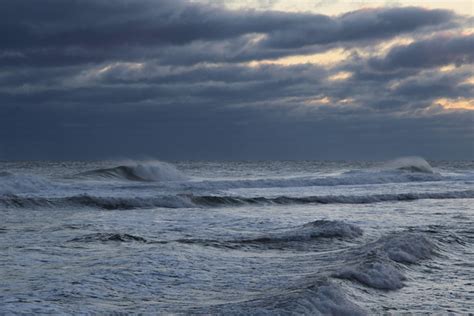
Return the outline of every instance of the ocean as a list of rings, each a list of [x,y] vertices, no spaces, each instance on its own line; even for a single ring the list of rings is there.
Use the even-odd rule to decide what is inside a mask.
[[[181,161],[168,163],[157,161],[136,161],[0,162],[0,314],[87,314],[132,313],[155,314],[362,315],[388,313],[474,313],[474,161],[427,161],[418,157],[407,157],[385,162],[325,161]]]

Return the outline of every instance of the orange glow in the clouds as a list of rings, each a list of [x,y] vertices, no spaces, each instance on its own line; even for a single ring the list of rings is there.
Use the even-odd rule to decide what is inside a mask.
[[[331,103],[331,99],[329,97],[325,96],[324,97],[308,100],[305,103],[305,104],[310,105],[327,105]]]
[[[334,81],[346,80],[352,76],[352,74],[351,72],[341,71],[343,72],[339,72],[329,77],[329,80]]]
[[[434,101],[434,105],[439,105],[448,110],[474,110],[474,99],[464,98],[449,99],[447,98],[441,98]]]
[[[458,14],[467,15],[474,15],[473,8],[473,0],[398,0],[394,1],[380,0],[334,1],[291,0],[293,1],[283,0],[262,1],[254,0],[228,0],[222,2],[224,6],[231,9],[274,10],[288,12],[298,12],[302,13],[307,12],[329,15],[340,15],[351,11],[365,9],[390,7],[394,5],[401,6],[413,6],[422,7],[428,9],[441,9],[452,10]],[[195,2],[218,3],[216,0],[191,0]]]
[[[339,49],[334,49],[321,53],[314,54],[308,55],[295,55],[271,60],[253,61],[247,64],[250,66],[255,67],[260,65],[271,64],[285,66],[289,66],[301,64],[314,64],[324,66],[332,66],[343,61],[348,57],[350,53],[344,49],[338,48]]]
[[[377,46],[378,55],[383,55],[387,53],[391,49],[396,46],[405,46],[410,44],[414,42],[414,40],[412,37],[404,36],[400,36],[393,39],[386,41],[385,41],[378,45]]]
[[[438,69],[442,72],[450,72],[456,69],[456,66],[453,64],[448,64],[450,65],[443,66]]]
[[[474,76],[472,77],[471,77],[464,81],[463,83],[468,84],[474,85]]]

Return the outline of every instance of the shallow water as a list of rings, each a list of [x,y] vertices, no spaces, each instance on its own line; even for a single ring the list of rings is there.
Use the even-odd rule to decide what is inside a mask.
[[[419,157],[389,162],[178,162],[171,164],[156,162],[0,162],[0,169],[0,284],[0,313],[65,313],[118,312],[220,314],[369,314],[387,312],[465,313],[474,311],[474,162],[432,162],[431,166]]]

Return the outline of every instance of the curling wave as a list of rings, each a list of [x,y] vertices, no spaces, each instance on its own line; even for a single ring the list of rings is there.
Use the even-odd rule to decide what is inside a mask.
[[[156,161],[151,162],[135,163],[108,168],[99,169],[83,172],[76,175],[76,177],[93,179],[97,180],[106,179],[114,179],[134,181],[182,181],[187,179],[187,177],[172,165],[167,163]]]
[[[406,277],[403,273],[403,265],[415,264],[422,260],[428,259],[437,253],[438,247],[434,242],[421,233],[401,232],[380,238],[381,239],[364,247],[359,251],[354,253],[352,257],[356,257],[358,261],[349,263],[346,268],[339,272],[334,274],[335,277],[355,281],[372,288],[387,290],[395,290],[403,287]]]
[[[388,162],[384,164],[384,168],[388,169],[403,170],[401,171],[414,172],[431,174],[435,173],[431,165],[424,159],[420,157],[401,157]]]

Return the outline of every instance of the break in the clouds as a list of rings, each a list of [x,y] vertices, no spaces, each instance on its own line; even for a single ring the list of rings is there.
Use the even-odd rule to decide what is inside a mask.
[[[449,9],[425,8],[419,6],[366,8],[330,15],[308,11],[293,12],[272,10],[270,5],[260,10],[246,8],[232,9],[207,3],[179,1],[74,1],[70,0],[20,1],[7,0],[0,3],[0,159],[53,159],[111,158],[118,156],[155,156],[166,159],[312,159],[383,158],[400,155],[421,155],[432,158],[474,159],[474,75],[471,68],[474,58],[474,36],[472,32],[472,18]]]

